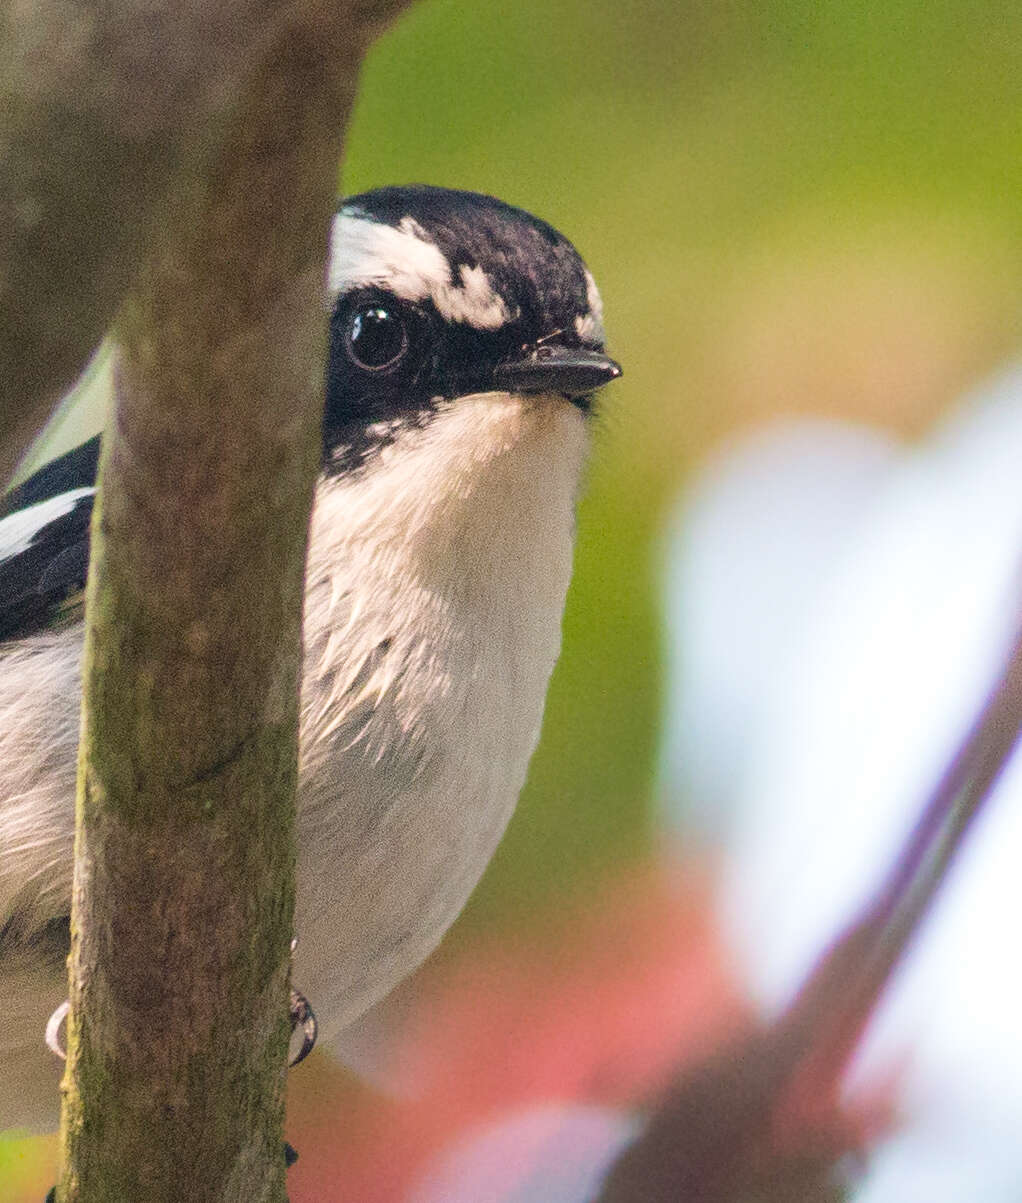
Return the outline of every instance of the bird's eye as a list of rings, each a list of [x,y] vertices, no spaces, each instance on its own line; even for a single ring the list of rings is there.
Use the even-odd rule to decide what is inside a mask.
[[[401,360],[407,351],[409,343],[406,325],[402,318],[392,310],[380,304],[375,304],[360,308],[352,314],[348,321],[345,333],[345,343],[349,355],[357,366],[368,371],[381,371],[391,368]]]

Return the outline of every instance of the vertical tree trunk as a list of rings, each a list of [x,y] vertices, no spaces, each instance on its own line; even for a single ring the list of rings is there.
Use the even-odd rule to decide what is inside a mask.
[[[326,5],[289,13],[270,33],[216,126],[199,131],[171,189],[150,251],[117,323],[116,401],[105,435],[88,600],[71,955],[71,1010],[62,1133],[64,1168],[56,1196],[62,1203],[285,1200],[283,1126],[289,960],[294,894],[293,798],[296,776],[301,603],[307,523],[318,460],[325,323],[323,280],[340,145],[372,9]]]

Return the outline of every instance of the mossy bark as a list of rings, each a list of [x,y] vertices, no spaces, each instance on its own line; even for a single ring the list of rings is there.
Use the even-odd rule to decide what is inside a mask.
[[[283,1137],[289,959],[294,899],[294,818],[304,550],[318,457],[324,335],[323,280],[340,142],[365,41],[383,6],[287,8],[212,128],[197,139],[170,186],[150,247],[117,322],[116,404],[107,422],[88,591],[71,955],[71,998],[62,1126],[61,1203],[285,1200]]]
[[[319,26],[332,46],[362,41],[406,0],[309,0],[297,6],[261,0],[35,0],[23,0],[0,11],[0,313],[0,489],[6,484],[23,452],[103,337],[125,294],[165,205],[174,203],[177,173],[269,45],[281,38],[294,18]]]
[[[70,385],[106,331],[134,273],[182,154],[222,107],[231,80],[241,78],[280,8],[269,0],[225,0],[217,4],[172,0],[28,0],[4,9],[0,31],[0,273],[0,488],[61,394]]]

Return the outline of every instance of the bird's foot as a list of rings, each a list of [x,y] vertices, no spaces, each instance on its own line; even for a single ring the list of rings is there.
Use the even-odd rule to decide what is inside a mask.
[[[304,995],[292,988],[290,994],[290,1012],[292,1033],[301,1028],[303,1038],[301,1046],[290,1062],[290,1067],[294,1067],[306,1058],[315,1046],[318,1028],[315,1014]]]
[[[305,1059],[315,1046],[318,1027],[314,1011],[304,995],[292,988],[290,994],[290,1012],[292,1033],[301,1027],[303,1038],[302,1043],[298,1051],[289,1064],[292,1068]],[[66,1060],[66,1052],[60,1040],[60,1030],[70,1010],[70,1002],[66,1000],[57,1007],[48,1020],[45,1031],[45,1044],[60,1060]]]
[[[48,1048],[61,1060],[66,1060],[66,1052],[60,1041],[60,1030],[70,1010],[70,1000],[64,1000],[54,1011],[47,1022],[45,1030],[45,1042]]]
[[[290,1062],[291,1068],[305,1059],[315,1046],[317,1034],[317,1023],[315,1015],[306,997],[292,988],[290,995],[291,1032],[301,1028],[303,1037],[301,1047]],[[62,1060],[66,1060],[66,1052],[60,1041],[60,1030],[70,1010],[70,1000],[65,1000],[51,1015],[46,1025],[45,1036],[46,1045]],[[290,1168],[298,1159],[298,1152],[286,1141],[283,1150],[286,1167]],[[52,1187],[46,1196],[45,1203],[56,1203],[56,1188]]]

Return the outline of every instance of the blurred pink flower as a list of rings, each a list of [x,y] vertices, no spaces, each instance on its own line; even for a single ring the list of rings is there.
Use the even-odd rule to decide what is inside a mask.
[[[708,904],[709,890],[705,866],[673,865],[640,869],[577,901],[539,931],[504,933],[461,944],[457,955],[440,958],[420,976],[409,1015],[389,1041],[388,1062],[398,1069],[405,1097],[397,1098],[347,1080],[314,1099],[297,1077],[292,1083],[291,1138],[301,1155],[288,1180],[292,1203],[403,1203],[425,1167],[467,1133],[489,1131],[494,1174],[503,1165],[509,1191],[529,1169],[530,1158],[550,1155],[550,1126],[534,1119],[564,1114],[562,1157],[579,1133],[579,1115],[590,1142],[582,1146],[597,1161],[631,1127],[621,1110],[655,1095],[673,1078],[679,1063],[696,1058],[746,1026],[747,1010],[722,959]],[[497,1125],[524,1117],[517,1160]],[[569,1103],[577,1106],[563,1113],[548,1107]]]

